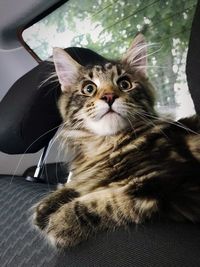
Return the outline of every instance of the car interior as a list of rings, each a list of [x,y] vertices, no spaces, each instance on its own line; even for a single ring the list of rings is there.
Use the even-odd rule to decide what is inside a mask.
[[[158,89],[157,109],[162,113],[166,112],[171,114],[176,118],[189,116],[196,113],[200,115],[200,77],[199,73],[200,65],[200,1],[192,0],[164,1],[158,0],[138,1],[124,0],[120,1],[108,0],[83,1],[77,0],[51,0],[47,1],[41,0],[34,1],[28,0],[1,0],[0,5],[0,121],[0,266],[5,267],[31,266],[64,267],[110,267],[157,267],[166,266],[177,267],[200,266],[200,224],[184,223],[157,220],[139,225],[129,225],[126,229],[122,227],[110,232],[102,232],[73,248],[62,250],[52,247],[31,224],[31,208],[45,195],[55,190],[57,185],[67,182],[69,174],[67,170],[67,163],[70,157],[59,153],[59,145],[58,140],[59,128],[62,123],[57,104],[61,91],[57,80],[49,79],[51,73],[55,71],[54,65],[49,59],[52,55],[52,48],[56,46],[64,48],[76,61],[83,65],[94,64],[104,61],[104,57],[118,57],[126,49],[137,32],[142,32],[148,41],[152,43],[149,47],[149,76]]]

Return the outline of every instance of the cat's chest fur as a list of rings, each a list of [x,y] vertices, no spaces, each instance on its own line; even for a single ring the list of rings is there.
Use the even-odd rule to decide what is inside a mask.
[[[75,179],[96,181],[101,182],[106,185],[110,183],[116,182],[135,177],[139,177],[165,169],[167,165],[173,165],[174,162],[181,164],[185,162],[185,158],[179,152],[171,136],[165,136],[163,126],[155,126],[137,135],[134,131],[120,134],[115,136],[105,137],[90,137],[79,145],[79,154],[72,163],[73,175]],[[180,135],[178,139],[182,138]]]

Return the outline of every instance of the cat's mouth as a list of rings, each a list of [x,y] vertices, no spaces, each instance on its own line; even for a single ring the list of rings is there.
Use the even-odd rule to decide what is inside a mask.
[[[117,112],[111,108],[103,114],[101,118],[102,118],[107,115],[115,114],[121,116],[121,114]]]
[[[105,115],[108,114],[112,113],[116,113],[111,107],[106,113]]]
[[[99,135],[104,135],[102,136],[108,135],[112,135],[117,133],[127,128],[128,124],[128,123],[123,113],[124,110],[120,110],[120,109],[121,108],[113,106],[115,107],[106,107],[99,109],[97,115],[96,113],[96,117],[92,117],[91,119],[87,117],[85,122],[87,127],[95,133]]]

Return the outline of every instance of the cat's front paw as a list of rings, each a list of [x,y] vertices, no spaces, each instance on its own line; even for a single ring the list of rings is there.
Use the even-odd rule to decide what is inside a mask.
[[[35,206],[33,218],[34,218],[33,223],[42,230],[43,230],[48,226],[50,215],[56,212],[62,205],[71,201],[75,198],[79,196],[78,192],[72,189],[66,188],[62,188],[52,193],[43,199]]]
[[[55,205],[49,205],[49,202],[45,199],[40,202],[39,202],[35,208],[35,210],[33,216],[33,224],[39,228],[40,230],[44,230],[47,226],[49,221],[49,217],[51,213],[52,213],[56,210],[54,206]]]
[[[86,230],[85,232],[80,225],[80,224],[74,212],[73,207],[70,203],[63,206],[55,213],[50,216],[48,226],[45,231],[47,239],[49,239],[50,243],[54,246],[58,247],[59,248],[63,248],[72,247],[78,244],[82,241],[86,239],[88,234]]]

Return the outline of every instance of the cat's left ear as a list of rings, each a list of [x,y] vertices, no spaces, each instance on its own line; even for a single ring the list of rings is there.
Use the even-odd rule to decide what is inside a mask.
[[[135,38],[132,43],[130,47],[125,54],[122,59],[122,62],[124,62],[130,65],[130,66],[134,68],[144,76],[148,75],[147,74],[147,44],[143,35],[144,34],[139,33]]]
[[[79,70],[81,66],[81,65],[74,60],[69,54],[62,49],[60,48],[53,48],[53,59],[56,71],[59,81],[60,82],[62,91],[66,91],[70,90],[78,76]]]

